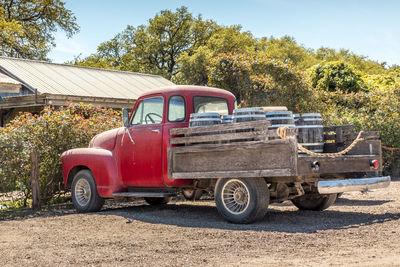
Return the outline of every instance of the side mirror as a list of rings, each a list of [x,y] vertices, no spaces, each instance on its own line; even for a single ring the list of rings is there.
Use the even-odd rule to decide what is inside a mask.
[[[124,126],[127,127],[129,126],[129,113],[127,109],[123,108],[122,109],[122,117]]]

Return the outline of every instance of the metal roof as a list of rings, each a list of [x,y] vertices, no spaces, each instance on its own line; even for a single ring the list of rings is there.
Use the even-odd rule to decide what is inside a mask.
[[[21,83],[4,74],[0,73],[0,84],[18,85],[21,85]]]
[[[64,64],[58,64],[41,61],[28,60],[5,57],[0,57],[0,69],[10,77],[21,82],[29,89],[33,92],[36,88],[39,94],[50,94],[97,97],[115,98],[136,99],[142,94],[156,88],[174,85],[175,84],[160,76],[130,72],[93,68]]]

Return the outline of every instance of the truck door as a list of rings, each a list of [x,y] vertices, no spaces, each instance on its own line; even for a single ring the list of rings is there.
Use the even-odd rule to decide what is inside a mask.
[[[119,162],[120,166],[121,176],[124,185],[142,187],[157,187],[163,185],[162,168],[162,157],[163,113],[164,99],[161,95],[142,100],[138,105],[131,121],[131,125],[128,129],[133,141],[133,143],[127,133],[121,143]]]

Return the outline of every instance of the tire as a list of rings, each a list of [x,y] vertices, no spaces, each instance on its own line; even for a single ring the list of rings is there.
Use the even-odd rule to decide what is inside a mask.
[[[190,200],[199,200],[201,197],[203,193],[203,190],[197,189],[187,189],[183,190],[183,195],[185,199]]]
[[[337,194],[322,195],[318,194],[308,194],[291,200],[294,205],[301,210],[306,210],[321,211],[326,209],[333,205],[337,197]]]
[[[261,219],[265,216],[269,204],[270,196],[268,187],[264,179],[260,178],[232,179],[226,178],[224,179],[219,179],[215,187],[215,200],[218,211],[223,218],[233,223],[245,224],[254,222]]]
[[[72,197],[72,201],[75,207],[78,212],[92,212],[99,211],[102,207],[104,203],[104,199],[100,197],[97,190],[97,186],[95,180],[91,171],[86,169],[80,171],[74,176],[71,189]]]
[[[144,197],[145,201],[150,205],[163,205],[168,203],[173,198],[171,197]]]

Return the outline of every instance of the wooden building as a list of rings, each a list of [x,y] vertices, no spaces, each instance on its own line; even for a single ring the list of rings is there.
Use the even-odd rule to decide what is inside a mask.
[[[123,108],[131,108],[138,97],[142,94],[148,91],[156,88],[174,85],[173,83],[161,76],[129,72],[91,68],[72,65],[51,63],[47,62],[12,58],[6,57],[0,57],[0,126],[4,126],[8,122],[16,115],[20,112],[26,112],[39,113],[46,105],[59,106],[65,106],[68,101],[76,102],[77,103],[81,102],[95,106],[109,107],[118,109]]]

